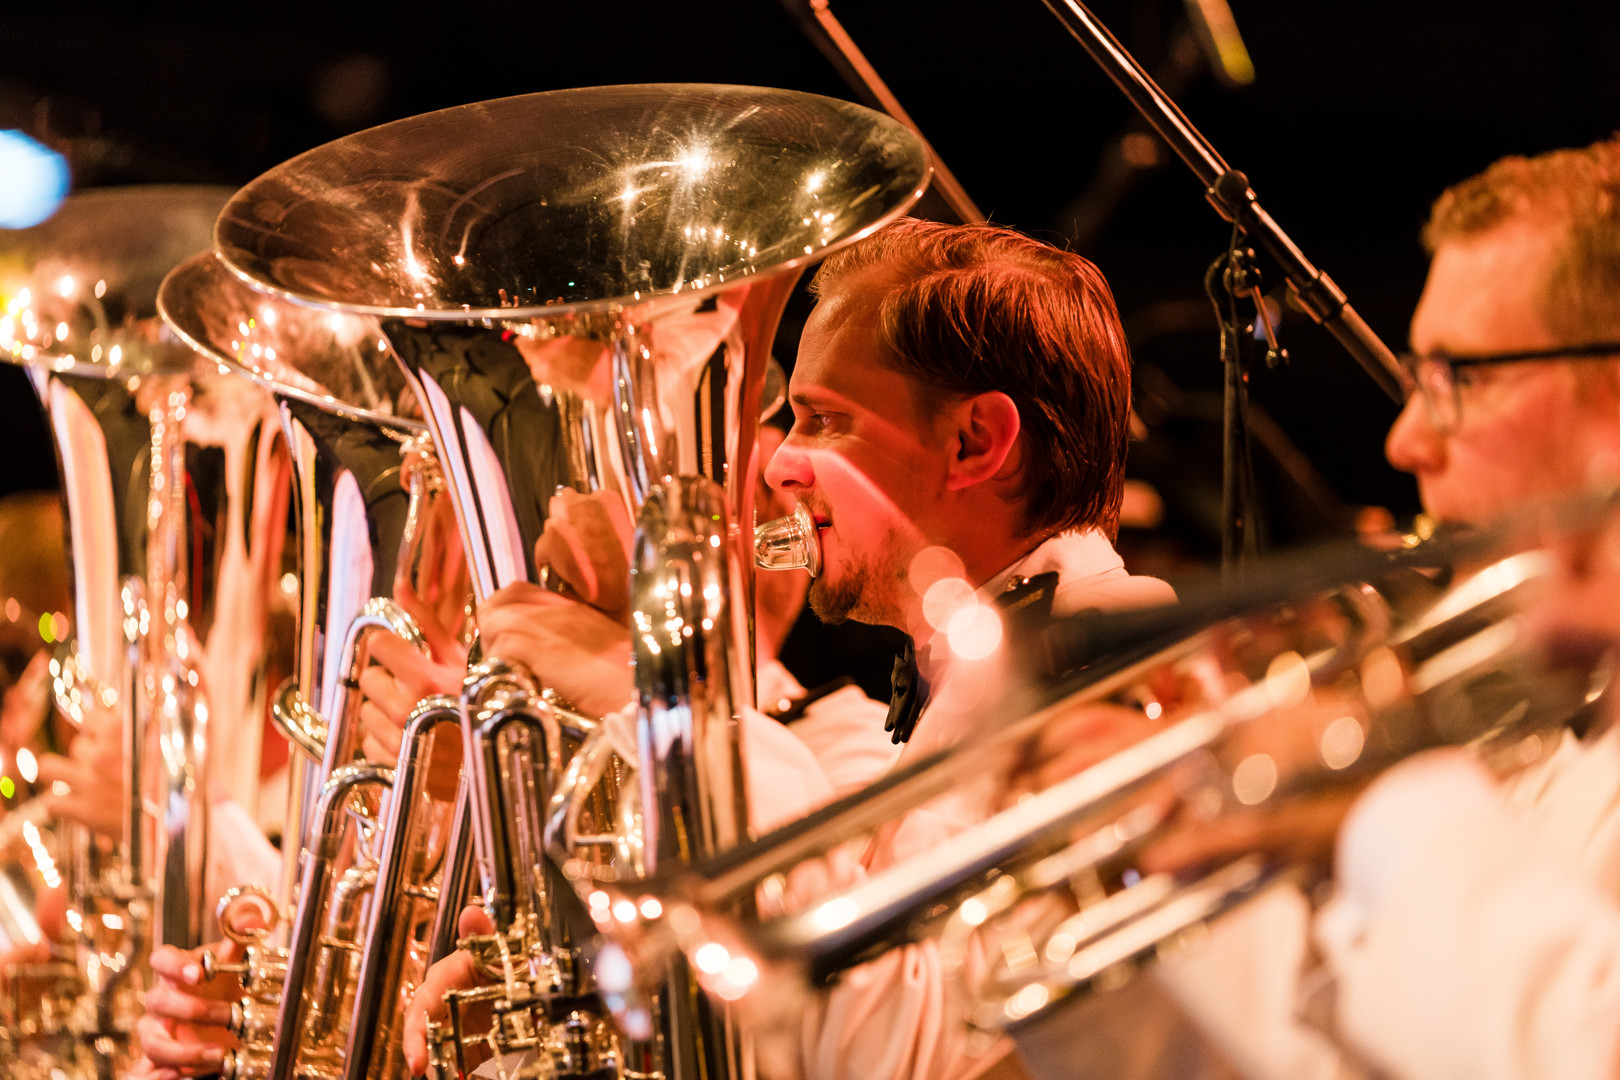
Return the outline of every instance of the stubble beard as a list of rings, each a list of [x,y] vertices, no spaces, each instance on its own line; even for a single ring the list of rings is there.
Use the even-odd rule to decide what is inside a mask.
[[[904,575],[903,567],[897,565],[902,540],[899,532],[890,530],[879,549],[884,554],[878,558],[867,556],[843,568],[836,578],[825,574],[812,581],[807,598],[812,611],[826,624],[835,625],[851,620],[878,625],[899,625],[900,612],[892,598],[892,592]]]

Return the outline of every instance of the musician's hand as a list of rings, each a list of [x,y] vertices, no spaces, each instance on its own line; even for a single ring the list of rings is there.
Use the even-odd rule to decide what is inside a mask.
[[[1527,624],[1553,660],[1587,661],[1620,643],[1620,522],[1611,514],[1598,528],[1553,537],[1548,546],[1554,557],[1554,573],[1535,604],[1527,614]]]
[[[479,608],[480,633],[486,655],[519,661],[533,671],[543,685],[551,687],[587,716],[601,716],[621,709],[632,700],[634,690],[629,633],[624,625],[590,605],[564,598],[534,584],[516,583],[495,592]]]
[[[242,946],[229,940],[189,951],[162,945],[151,952],[150,965],[157,978],[145,997],[145,1013],[136,1023],[136,1034],[143,1056],[132,1075],[153,1080],[174,1080],[178,1077],[203,1075],[220,1070],[226,1050],[240,1045],[226,1029],[231,1013],[231,1002],[242,995],[239,979],[220,975],[209,981],[203,974],[202,955],[211,950],[220,961],[231,962],[241,960]]]
[[[1354,787],[1283,800],[1267,807],[1226,812],[1205,821],[1185,815],[1182,822],[1144,851],[1139,865],[1144,872],[1181,872],[1202,868],[1250,854],[1264,855],[1276,863],[1305,864],[1324,874],[1330,871],[1338,830],[1348,809],[1362,789]]]
[[[406,1010],[403,1028],[403,1046],[406,1063],[413,1076],[425,1075],[428,1064],[427,1025],[429,1019],[442,1020],[446,1014],[443,998],[446,992],[453,989],[468,989],[482,982],[470,952],[458,950],[429,968]],[[493,932],[494,926],[484,911],[477,907],[466,907],[458,918],[458,932],[462,937]]]
[[[38,782],[41,801],[55,816],[80,823],[105,836],[121,838],[128,804],[125,793],[127,781],[121,721],[109,710],[91,705],[66,755],[44,755],[38,759]]]
[[[46,704],[50,694],[50,652],[41,648],[34,654],[15,684],[5,691],[3,701],[0,705],[0,746],[12,752],[33,742],[47,714]]]
[[[1161,721],[1149,719],[1141,710],[1107,703],[1097,703],[1077,707],[1046,727],[1013,765],[1007,780],[1007,791],[1002,804],[1009,804],[1026,794],[1040,791],[1093,766],[1160,729]]]
[[[393,761],[398,757],[402,732],[411,712],[422,699],[434,695],[459,696],[465,671],[465,657],[458,662],[440,663],[429,659],[409,643],[392,632],[378,631],[369,636],[368,643],[372,665],[362,670],[359,681],[362,694],[361,719],[366,731],[365,754],[374,760]]]
[[[1192,870],[1247,854],[1260,854],[1277,863],[1303,864],[1325,875],[1329,870],[1339,824],[1368,779],[1343,771],[1358,761],[1373,721],[1359,695],[1329,685],[1306,689],[1303,668],[1294,674],[1300,689],[1271,688],[1283,697],[1271,711],[1233,727],[1212,750],[1225,776],[1217,787],[1231,790],[1223,806],[1201,806],[1202,798],[1190,797],[1172,828],[1144,852],[1141,869],[1152,872]]]
[[[398,760],[403,730],[412,710],[422,699],[434,695],[459,696],[466,662],[444,664],[428,659],[415,647],[391,632],[374,632],[369,639],[370,658],[376,662],[362,671],[358,683],[363,696],[360,715],[366,734],[362,749],[369,760],[391,762]],[[461,755],[459,739],[436,739],[428,788],[435,799],[452,798],[459,778]]]
[[[629,560],[634,529],[622,498],[608,491],[598,491],[586,496],[565,488],[551,499],[545,528],[534,549],[536,567],[547,567],[579,599],[622,624],[629,625]]]

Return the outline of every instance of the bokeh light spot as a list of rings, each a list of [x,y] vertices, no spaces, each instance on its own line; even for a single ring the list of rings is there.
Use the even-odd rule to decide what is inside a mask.
[[[70,176],[66,158],[19,131],[0,129],[0,227],[14,229],[28,228],[42,223],[56,211],[68,193]]]

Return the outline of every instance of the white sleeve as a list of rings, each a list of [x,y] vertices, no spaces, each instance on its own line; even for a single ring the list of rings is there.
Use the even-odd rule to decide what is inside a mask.
[[[789,725],[789,729],[814,755],[839,796],[847,795],[869,785],[893,766],[901,750],[884,728],[889,706],[867,697],[857,686],[846,686],[812,703],[800,718]]]
[[[834,799],[833,789],[815,756],[787,727],[753,709],[745,709],[741,713],[744,757],[750,824],[756,835],[761,835],[803,816]]]
[[[1196,1025],[1249,1080],[1334,1080],[1347,1074],[1341,1054],[1326,1036],[1304,1022],[1301,1016],[1300,978],[1310,962],[1307,953],[1311,913],[1308,898],[1293,884],[1277,884],[1216,921],[1205,933],[1192,936],[1197,945],[1173,951],[1141,978],[1156,978]]]
[[[1620,914],[1614,903],[1562,861],[1550,857],[1531,829],[1509,812],[1483,769],[1457,754],[1416,757],[1386,774],[1357,802],[1341,831],[1339,853],[1340,896],[1317,920],[1317,936],[1338,977],[1337,1020],[1341,1035],[1376,1064],[1407,1080],[1613,1080],[1620,1051]]]
[[[258,884],[274,890],[280,879],[281,854],[268,840],[251,815],[237,801],[226,799],[213,802],[210,807],[208,854],[205,875],[205,888],[209,903],[214,904],[232,887],[249,884]]]
[[[984,946],[976,937],[970,940],[958,968],[948,963],[937,939],[890,950],[874,960],[843,973],[832,986],[812,998],[805,1010],[798,1073],[807,1080],[966,1080],[998,1061],[1011,1048],[1007,1040],[974,1040],[966,1025],[972,1002],[968,989],[982,983],[986,967]],[[958,814],[921,808],[908,812],[892,840],[898,860],[926,860],[928,851],[944,844],[964,827]],[[816,884],[834,889],[858,881],[867,874],[854,859],[828,860],[827,873]],[[795,889],[795,900],[815,899]]]
[[[786,726],[813,755],[840,798],[870,784],[893,765],[901,750],[884,728],[888,705],[867,697],[857,686],[847,685],[810,703],[801,716]],[[757,680],[759,701],[787,707],[807,692],[779,661],[773,660],[760,664]]]

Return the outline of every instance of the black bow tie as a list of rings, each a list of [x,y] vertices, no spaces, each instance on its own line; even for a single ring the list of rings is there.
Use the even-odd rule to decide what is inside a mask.
[[[1038,575],[1014,578],[994,603],[1002,614],[1010,647],[1012,638],[1024,636],[1050,622],[1054,595],[1059,576],[1056,571]],[[929,698],[929,685],[921,675],[913,641],[908,639],[894,666],[891,678],[892,694],[885,726],[896,745],[908,741]],[[924,646],[922,657],[926,663],[929,648]]]
[[[892,693],[889,710],[885,723],[885,730],[892,733],[892,741],[896,744],[907,742],[928,699],[930,687],[919,671],[917,656],[913,642],[908,638],[901,653],[896,659],[891,677]]]

